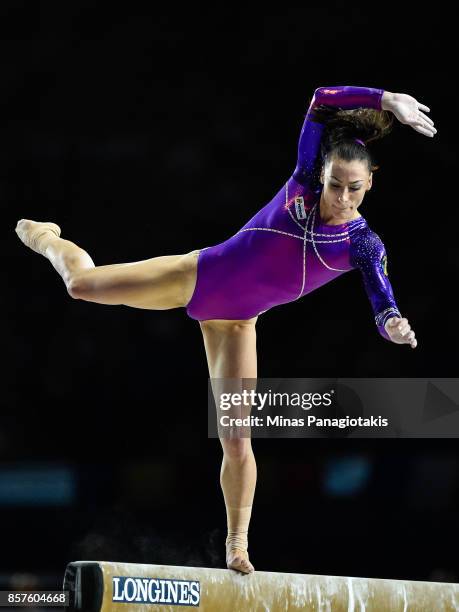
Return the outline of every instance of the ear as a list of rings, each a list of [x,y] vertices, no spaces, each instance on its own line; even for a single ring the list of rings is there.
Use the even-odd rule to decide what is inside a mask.
[[[372,181],[373,173],[370,173],[370,175],[368,181],[368,185],[367,190],[370,190],[372,186]]]
[[[322,184],[324,183],[324,168],[322,167],[320,174],[320,179],[319,179]]]

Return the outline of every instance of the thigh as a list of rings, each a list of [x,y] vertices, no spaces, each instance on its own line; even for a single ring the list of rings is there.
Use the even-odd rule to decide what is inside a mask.
[[[250,438],[250,427],[223,427],[220,423],[220,418],[223,414],[218,407],[222,405],[221,400],[227,401],[230,396],[256,390],[257,364],[256,341],[256,330],[255,325],[258,317],[248,320],[231,321],[227,320],[216,320],[204,321],[200,323],[203,335],[213,394],[217,409],[217,424],[218,434],[224,450],[228,444],[241,443],[240,438]],[[251,405],[244,404],[240,406],[233,405],[224,413],[226,417],[243,418],[250,415]]]
[[[122,304],[134,307],[148,309],[168,309],[177,307],[186,306],[192,295],[196,281],[198,250],[182,255],[161,256],[137,262],[100,266],[86,270],[74,278],[72,285],[72,290],[75,297],[94,302],[106,304]]]
[[[213,320],[201,321],[200,324],[203,335],[210,378],[257,378],[256,325],[257,317],[246,320]]]

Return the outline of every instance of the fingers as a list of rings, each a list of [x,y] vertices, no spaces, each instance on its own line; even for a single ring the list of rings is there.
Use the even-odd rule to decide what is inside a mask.
[[[410,344],[412,348],[416,348],[417,344],[417,341],[415,337],[415,332],[411,328],[407,319],[403,318],[393,317],[389,321],[388,330],[392,340],[393,341],[399,344]]]
[[[411,329],[407,319],[405,318],[401,318],[397,326],[397,330],[402,336],[406,333]]]
[[[432,137],[437,131],[434,125],[433,120],[422,112],[422,110],[430,111],[430,109],[424,105],[418,103],[418,107],[416,115],[416,119],[412,127],[422,134]]]
[[[405,343],[409,343],[414,348],[417,344],[415,337],[415,332],[411,328],[407,319],[402,317],[398,322],[396,330],[400,335]]]
[[[433,137],[437,131],[436,129],[432,127],[425,124],[421,124],[417,123],[413,125],[412,124],[413,129],[424,135],[431,137]]]
[[[414,331],[410,331],[410,332],[403,336],[404,342],[411,345],[412,348],[415,348],[417,345],[417,340],[416,340]]]
[[[418,103],[418,108],[424,111],[430,112],[430,108],[422,104]]]
[[[433,124],[430,124],[426,122],[421,118],[419,122],[420,126],[421,126],[431,133],[432,136],[437,133],[437,131]]]
[[[421,113],[419,113],[414,121],[414,125],[417,125],[426,129],[434,134],[437,132],[437,131],[432,120]]]
[[[415,348],[417,345],[417,341],[415,337],[414,331],[411,331],[406,337],[406,342],[411,345],[412,348]]]
[[[434,123],[433,120],[429,117],[423,113],[421,112],[419,112],[418,115],[427,122],[431,124],[433,127]]]

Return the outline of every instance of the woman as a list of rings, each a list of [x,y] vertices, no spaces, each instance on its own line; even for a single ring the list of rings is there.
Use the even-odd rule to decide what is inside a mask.
[[[56,224],[19,220],[16,231],[24,244],[48,258],[63,279],[72,298],[105,304],[122,304],[138,308],[159,309],[186,307],[189,316],[200,321],[211,379],[257,378],[255,326],[258,316],[273,306],[295,300],[343,273],[356,268],[360,269],[373,310],[378,331],[387,340],[416,347],[417,341],[408,321],[398,310],[387,274],[387,258],[383,244],[358,211],[366,192],[371,189],[374,166],[366,142],[382,137],[390,130],[393,115],[422,134],[432,137],[436,132],[432,120],[422,112],[431,110],[409,95],[365,87],[339,86],[315,89],[300,136],[296,170],[281,189],[237,234],[221,244],[182,255],[157,257],[144,261],[96,267],[88,254],[72,242],[60,238],[60,228]],[[221,482],[227,511],[228,533],[226,543],[227,567],[247,573],[254,569],[248,558],[247,536],[256,482],[256,465],[249,438],[222,439],[223,455]]]

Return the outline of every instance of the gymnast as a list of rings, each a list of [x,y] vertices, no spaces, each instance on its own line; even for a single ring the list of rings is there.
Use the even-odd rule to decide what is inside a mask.
[[[60,238],[61,230],[57,224],[21,219],[15,230],[24,244],[47,258],[62,278],[71,297],[102,304],[157,310],[184,307],[191,318],[200,322],[211,379],[257,379],[256,324],[258,316],[274,306],[294,301],[348,271],[358,268],[374,314],[377,330],[386,341],[417,347],[417,341],[408,321],[398,310],[388,277],[386,248],[358,211],[366,194],[371,188],[375,165],[366,143],[387,135],[392,126],[393,116],[425,136],[433,137],[436,132],[433,121],[424,113],[431,110],[410,95],[374,88],[350,86],[317,87],[310,102],[300,135],[296,168],[277,194],[234,235],[222,243],[176,256],[161,256],[137,262],[96,266],[88,253],[69,240]],[[226,557],[227,567],[245,573],[255,571],[248,557],[248,533],[257,476],[257,469],[250,438],[221,439],[223,453],[220,480],[225,502],[227,519]]]

